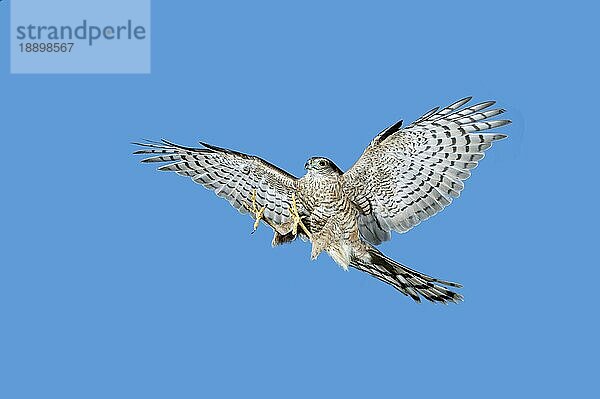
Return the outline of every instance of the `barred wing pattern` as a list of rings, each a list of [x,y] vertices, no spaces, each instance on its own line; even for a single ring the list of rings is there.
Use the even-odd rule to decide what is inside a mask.
[[[481,132],[508,124],[510,120],[488,120],[502,113],[503,109],[488,109],[496,102],[490,101],[463,108],[472,98],[468,97],[458,101],[442,109],[434,108],[405,128],[401,128],[402,121],[390,126],[375,137],[358,160],[343,176],[344,189],[362,211],[358,221],[361,234],[368,241],[376,245],[391,238],[390,231],[404,232],[439,212],[451,203],[453,199],[459,196],[464,187],[463,181],[470,176],[470,172],[484,156],[484,151],[491,147],[492,142],[507,137],[502,134]]]
[[[143,159],[142,162],[164,162],[169,163],[157,169],[163,171],[173,171],[180,175],[192,178],[193,181],[202,185],[229,201],[232,206],[242,213],[248,213],[247,207],[252,207],[252,195],[256,193],[255,200],[259,209],[266,205],[263,216],[266,222],[272,225],[285,223],[292,219],[289,210],[291,203],[291,195],[295,189],[297,178],[260,158],[202,143],[205,148],[196,148],[186,147],[163,140],[159,142],[133,143],[144,148],[133,153],[152,155],[151,157]]]

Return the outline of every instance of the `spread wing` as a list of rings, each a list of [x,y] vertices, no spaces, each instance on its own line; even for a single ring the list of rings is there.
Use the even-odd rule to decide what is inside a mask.
[[[157,170],[175,172],[180,175],[185,176],[213,191],[219,196],[226,199],[235,208],[242,213],[248,213],[248,208],[252,210],[252,197],[255,192],[256,205],[259,209],[265,206],[263,217],[271,226],[292,220],[289,210],[291,203],[291,196],[295,189],[297,179],[290,174],[260,158],[202,143],[205,148],[191,148],[172,143],[166,140],[159,142],[133,143],[144,148],[133,153],[151,155],[141,161],[146,163],[163,162],[168,164],[161,166]]]
[[[402,121],[390,126],[375,137],[355,164],[343,175],[344,189],[362,211],[358,221],[361,234],[369,243],[378,244],[391,238],[390,231],[404,232],[439,212],[451,203],[453,199],[459,196],[464,187],[463,181],[470,177],[470,172],[484,156],[484,151],[491,147],[493,141],[504,139],[506,135],[485,131],[511,123],[509,120],[489,120],[505,111],[501,109],[488,109],[496,102],[490,101],[463,108],[472,98],[468,97],[441,109],[436,107],[405,128],[401,128]]]

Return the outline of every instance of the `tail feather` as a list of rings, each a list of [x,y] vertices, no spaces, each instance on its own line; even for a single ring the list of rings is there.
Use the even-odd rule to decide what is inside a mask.
[[[356,257],[352,258],[351,266],[368,273],[386,283],[391,285],[404,294],[410,297],[417,302],[421,302],[421,296],[432,302],[448,303],[449,302],[458,302],[463,300],[463,296],[446,288],[445,286],[461,288],[461,284],[434,278],[407,267],[386,256],[374,247],[369,246],[368,251],[368,256],[360,259]]]

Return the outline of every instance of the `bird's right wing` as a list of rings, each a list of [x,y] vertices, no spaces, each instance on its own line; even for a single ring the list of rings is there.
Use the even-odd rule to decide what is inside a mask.
[[[232,206],[242,213],[248,213],[252,208],[253,196],[258,209],[264,208],[263,218],[271,227],[291,221],[290,208],[292,204],[292,194],[295,190],[297,178],[261,158],[214,146],[205,143],[201,143],[205,148],[195,148],[182,146],[163,140],[159,142],[133,143],[144,148],[134,152],[134,154],[152,155],[141,161],[146,163],[163,162],[168,164],[158,167],[159,171],[173,171],[180,175],[185,176],[213,191],[219,196],[229,201]]]

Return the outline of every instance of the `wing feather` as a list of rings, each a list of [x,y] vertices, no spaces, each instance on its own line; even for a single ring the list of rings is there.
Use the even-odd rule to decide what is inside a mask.
[[[376,136],[355,164],[343,176],[344,190],[363,211],[358,222],[361,235],[371,243],[378,244],[391,238],[390,231],[404,232],[441,211],[459,196],[464,187],[463,181],[470,177],[471,171],[484,156],[484,151],[490,148],[493,142],[505,138],[504,134],[486,131],[509,124],[510,120],[490,119],[504,113],[503,109],[488,109],[496,103],[488,101],[465,107],[472,97],[467,97],[441,109],[437,107],[428,112],[403,129],[397,122]],[[369,204],[368,208],[359,204]]]
[[[161,142],[155,142],[133,143],[143,148],[134,152],[134,154],[151,155],[141,161],[145,163],[166,163],[157,169],[163,171],[170,171],[186,177],[190,177],[194,182],[201,184],[229,202],[232,206],[242,213],[248,213],[248,208],[252,207],[252,196],[256,192],[256,203],[259,208],[265,206],[264,219],[271,225],[278,225],[290,220],[291,194],[296,190],[297,178],[261,158],[218,147],[205,143],[200,143],[206,148],[197,148],[187,147],[164,140]]]

